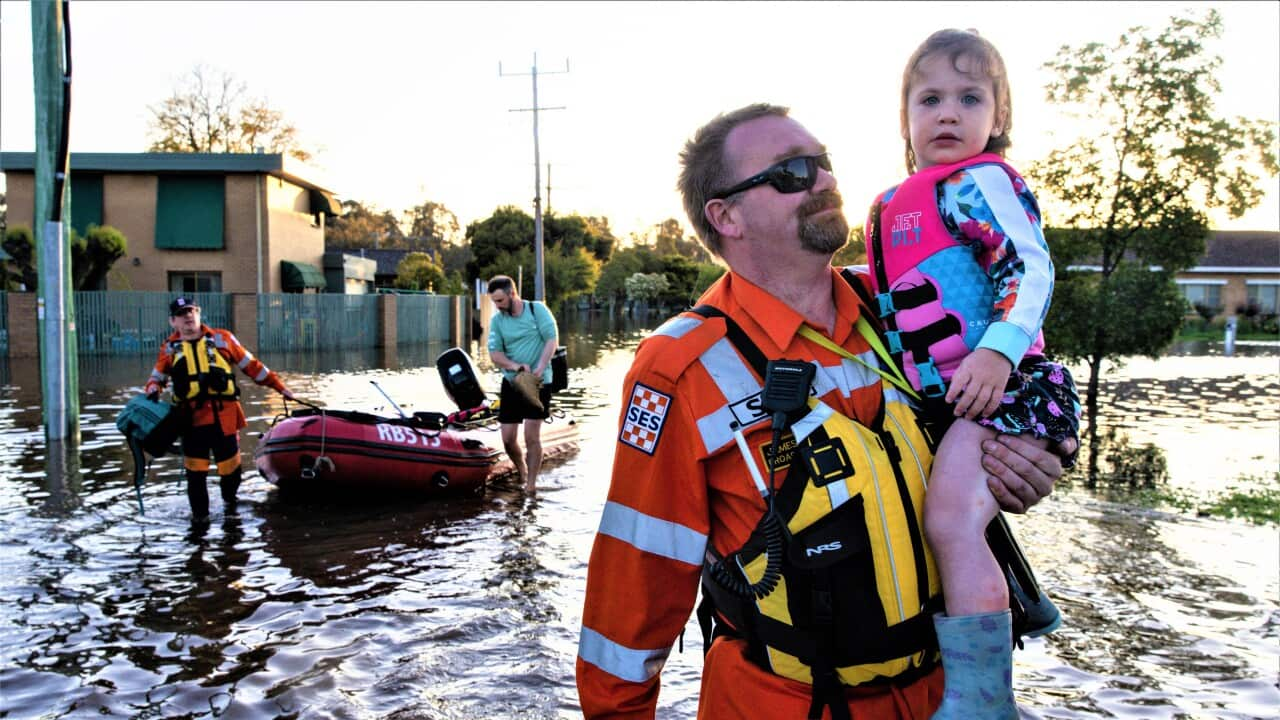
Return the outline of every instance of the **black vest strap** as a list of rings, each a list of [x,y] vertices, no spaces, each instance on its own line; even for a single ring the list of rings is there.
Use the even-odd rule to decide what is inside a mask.
[[[701,304],[689,309],[694,313],[706,318],[718,317],[723,319],[726,325],[726,333],[728,338],[762,379],[766,376],[768,359],[737,323],[733,319],[717,308],[708,304]]]

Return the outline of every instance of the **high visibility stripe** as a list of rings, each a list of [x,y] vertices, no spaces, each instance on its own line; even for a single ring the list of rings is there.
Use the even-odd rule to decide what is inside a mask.
[[[165,374],[153,369],[150,376],[151,379],[163,384],[167,382],[170,377],[166,374]]]
[[[248,365],[252,362],[254,358],[250,352],[246,351],[244,355],[240,361],[239,361],[238,365],[242,370],[246,369]]]
[[[701,324],[703,320],[699,317],[690,317],[681,315],[672,318],[664,323],[651,334],[656,335],[661,335],[673,338],[680,338],[688,332]]]
[[[916,466],[917,474],[927,491],[929,474],[925,469],[920,457],[915,448],[913,443],[907,441],[899,444],[900,447],[905,447]],[[886,417],[894,426],[897,429],[899,436],[905,440],[910,437],[906,430],[893,413],[886,412]],[[892,402],[887,393],[886,394],[886,402]]]
[[[732,403],[760,392],[762,388],[756,377],[733,348],[731,342],[726,338],[721,338],[699,358],[700,362],[716,384],[722,395]]]
[[[881,381],[881,377],[867,366],[876,367],[878,362],[873,350],[869,350],[857,355],[858,360],[842,359],[841,363],[843,368],[846,384],[844,388],[846,395],[851,394],[853,390],[862,389]],[[886,389],[893,386],[889,383],[885,383]]]
[[[218,474],[224,476],[241,466],[241,458],[239,453],[237,453],[230,458],[217,463],[217,468]]]
[[[824,403],[819,402],[814,409],[790,427],[797,444],[802,442],[816,429],[829,419],[834,414],[834,409]]]
[[[705,450],[708,455],[712,454],[734,441],[730,424],[735,422],[735,418],[728,405],[724,405],[712,413],[701,418],[696,421]]]
[[[1052,265],[1044,238],[1038,225],[1029,220],[1027,211],[1013,190],[1011,179],[1004,169],[995,165],[967,168],[992,212],[995,221],[1006,237],[1015,239],[1015,251],[1022,260],[1026,272],[1018,281],[1018,297],[1037,298],[1043,302],[1033,304],[1016,303],[1006,320],[1018,326],[1033,340],[1044,314],[1053,286]]]
[[[596,631],[585,626],[581,630],[578,655],[584,660],[618,678],[631,682],[645,682],[661,671],[670,652],[670,646],[658,649],[633,649],[612,641]]]
[[[215,347],[222,349],[227,348],[229,344],[227,340],[223,334],[219,333],[214,333],[213,336]]]
[[[686,526],[647,515],[621,504],[610,501],[604,507],[599,533],[621,540],[642,551],[654,554],[691,565],[700,566],[707,544],[707,536]]]
[[[881,489],[879,476],[874,463],[870,463],[869,466],[876,510],[879,516],[883,535],[882,539],[889,563],[890,574],[894,579],[894,594],[898,610],[897,621],[907,617],[904,608],[899,573],[894,552],[893,540],[890,534],[890,526],[885,512],[883,500],[884,496]],[[859,433],[852,434],[858,441],[864,454],[870,457],[871,451]]]
[[[198,471],[208,471],[211,465],[211,464],[208,458],[186,457],[184,459],[184,467],[189,470]]]
[[[269,369],[263,366],[261,371],[254,377],[255,382],[260,383],[266,379],[270,373]]]

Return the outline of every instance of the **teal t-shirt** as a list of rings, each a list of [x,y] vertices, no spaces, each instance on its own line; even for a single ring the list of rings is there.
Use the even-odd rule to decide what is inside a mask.
[[[547,339],[558,338],[558,329],[553,315],[543,303],[524,299],[521,314],[514,317],[495,310],[490,322],[487,348],[490,353],[497,351],[503,353],[514,362],[526,364],[532,368],[536,365]],[[553,379],[549,362],[542,375],[543,382],[548,383]],[[517,372],[503,369],[504,379],[513,380]]]

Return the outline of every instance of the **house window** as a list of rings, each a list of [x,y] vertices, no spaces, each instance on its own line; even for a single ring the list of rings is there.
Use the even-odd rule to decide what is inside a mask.
[[[1262,313],[1275,314],[1280,303],[1278,303],[1278,295],[1280,295],[1280,282],[1248,282],[1247,287],[1247,301],[1250,306],[1257,306]]]
[[[1188,312],[1194,312],[1195,305],[1202,305],[1216,309],[1221,309],[1221,283],[1185,282],[1178,283],[1188,303]]]
[[[169,272],[169,288],[171,292],[180,294],[199,293],[222,293],[221,272],[193,271]]]
[[[84,237],[90,225],[103,225],[103,176],[99,174],[84,174],[73,172],[70,174],[71,188],[71,225],[80,237]]]
[[[224,237],[225,179],[219,176],[162,175],[158,177],[155,236],[155,245],[157,249],[218,250],[225,248]]]

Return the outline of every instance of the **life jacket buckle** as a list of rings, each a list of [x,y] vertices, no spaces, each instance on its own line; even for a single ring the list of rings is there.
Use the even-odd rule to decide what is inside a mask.
[[[901,332],[894,330],[886,330],[884,333],[888,342],[889,350],[890,354],[901,354],[904,350],[901,340]]]
[[[879,316],[881,318],[885,318],[897,312],[892,296],[891,292],[885,292],[876,295],[875,299],[877,303]]]
[[[932,358],[925,362],[915,364],[920,376],[921,390],[928,398],[939,398],[945,396],[946,386]]]

